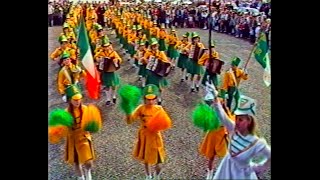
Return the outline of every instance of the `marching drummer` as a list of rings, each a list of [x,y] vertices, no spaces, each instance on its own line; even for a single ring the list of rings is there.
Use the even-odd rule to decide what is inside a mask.
[[[162,75],[156,74],[158,73],[154,71],[158,67],[154,67],[163,63],[167,64],[168,65],[163,67],[168,67],[163,71],[168,71],[171,67],[171,63],[163,51],[159,51],[158,46],[159,45],[157,39],[153,38],[152,37],[150,44],[150,48],[145,54],[142,61],[146,61],[148,63],[146,69],[147,69],[146,76],[146,84],[153,84],[157,86],[160,90],[160,92],[163,92],[164,88],[168,85],[166,78]],[[161,95],[159,95],[158,100],[158,104],[161,105],[162,99],[161,100]],[[158,64],[153,62],[158,61]]]
[[[107,106],[111,105],[111,96],[114,105],[116,102],[116,88],[119,84],[119,75],[115,72],[120,69],[120,65],[122,62],[122,60],[116,51],[115,52],[109,41],[106,37],[102,43],[103,49],[96,54],[94,58],[94,59],[100,63],[99,69],[102,71],[102,77],[103,85],[105,86],[106,100],[107,98],[106,104]]]

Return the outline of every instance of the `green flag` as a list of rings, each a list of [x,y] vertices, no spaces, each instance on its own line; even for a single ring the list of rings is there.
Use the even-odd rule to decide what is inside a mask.
[[[270,61],[268,52],[268,48],[267,44],[266,37],[265,33],[261,33],[260,36],[259,40],[258,40],[256,48],[254,52],[255,58],[258,62],[264,69],[264,73],[263,78],[264,81],[267,86],[270,86],[271,82],[271,76]]]

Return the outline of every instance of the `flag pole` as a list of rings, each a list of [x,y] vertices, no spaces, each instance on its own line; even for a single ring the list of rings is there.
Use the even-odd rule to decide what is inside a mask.
[[[261,38],[262,34],[262,32],[259,33],[259,38],[257,38],[252,48],[248,58],[244,67],[244,69],[246,69],[250,60],[253,53],[256,47],[258,42]]]
[[[211,64],[212,59],[211,54],[212,54],[211,45],[212,33],[211,26],[212,28],[211,23],[212,23],[211,12],[211,0],[209,0],[208,9],[209,13],[208,11],[209,15],[208,22],[209,29],[208,27],[209,31],[208,45],[209,53],[209,61]]]

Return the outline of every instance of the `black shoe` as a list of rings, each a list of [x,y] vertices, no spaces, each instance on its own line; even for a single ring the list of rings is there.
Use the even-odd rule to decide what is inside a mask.
[[[114,98],[112,99],[114,100],[112,100],[114,104],[116,104],[116,100],[118,99]]]
[[[199,92],[199,87],[196,87],[196,91]]]
[[[188,76],[185,76],[185,79],[188,80]]]
[[[162,102],[160,101],[158,101],[158,105],[161,105]]]
[[[196,91],[195,90],[194,88],[191,88],[191,93]]]
[[[184,79],[181,79],[180,81],[181,83],[184,82]]]
[[[111,104],[110,100],[109,102],[108,100],[106,103],[106,106],[110,106]]]

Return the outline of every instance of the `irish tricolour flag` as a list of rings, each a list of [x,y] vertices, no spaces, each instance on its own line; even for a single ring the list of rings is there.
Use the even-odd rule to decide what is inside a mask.
[[[78,42],[77,45],[80,51],[80,59],[83,66],[86,70],[87,74],[86,81],[86,88],[88,92],[88,96],[93,99],[97,99],[99,98],[100,84],[100,78],[95,66],[94,61],[89,42],[89,40],[88,36],[83,17],[82,16],[80,23],[78,38]]]

